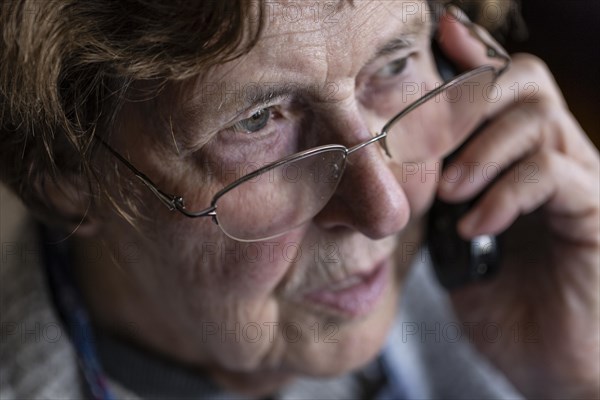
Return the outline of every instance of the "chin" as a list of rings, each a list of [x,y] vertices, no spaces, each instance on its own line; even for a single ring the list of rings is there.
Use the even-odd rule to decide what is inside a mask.
[[[386,289],[376,308],[370,314],[355,318],[350,318],[338,316],[324,315],[304,321],[302,325],[306,327],[306,337],[296,343],[287,343],[283,369],[298,375],[314,377],[332,377],[341,375],[360,368],[372,361],[380,352],[386,341],[388,334],[396,316],[399,291],[399,286],[394,279],[390,279],[389,284]],[[319,330],[314,329],[318,326]]]
[[[402,280],[406,273],[406,265],[395,265],[392,269],[384,291],[378,301],[369,313],[353,316],[297,302],[279,302],[277,308],[278,322],[280,327],[287,323],[301,327],[302,335],[298,340],[285,340],[284,335],[277,335],[278,339],[271,344],[269,351],[265,353],[256,369],[249,371],[228,372],[232,378],[226,382],[240,391],[255,390],[261,385],[260,395],[268,394],[275,388],[283,386],[291,379],[301,377],[328,378],[342,375],[361,368],[377,357],[386,342],[389,332],[397,316],[398,302]]]

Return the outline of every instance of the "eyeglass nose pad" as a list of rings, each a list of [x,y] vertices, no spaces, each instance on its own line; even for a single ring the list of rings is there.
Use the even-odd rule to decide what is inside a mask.
[[[387,132],[382,132],[381,136],[383,137],[378,141],[380,145],[383,149],[386,155],[390,158],[392,157],[387,144]],[[374,137],[378,137],[376,136],[380,135],[376,132],[374,135]]]

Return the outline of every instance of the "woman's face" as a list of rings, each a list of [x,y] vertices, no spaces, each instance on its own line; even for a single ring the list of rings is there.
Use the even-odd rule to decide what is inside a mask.
[[[126,266],[129,287],[135,294],[127,305],[153,328],[138,333],[140,339],[183,361],[202,366],[213,373],[216,379],[229,384],[249,377],[280,378],[297,374],[319,376],[338,374],[366,363],[381,347],[395,315],[400,283],[405,271],[404,252],[417,239],[409,235],[433,197],[439,154],[434,154],[415,172],[413,163],[409,174],[400,161],[389,159],[378,144],[372,144],[350,156],[343,179],[333,197],[314,219],[282,236],[262,242],[244,243],[230,239],[208,218],[189,219],[168,210],[148,191],[142,190],[143,212],[153,220],[142,224],[139,232],[119,220],[106,219],[100,234],[112,244],[135,242],[141,262]],[[132,102],[123,112],[121,133],[113,145],[166,192],[184,195],[189,209],[206,209],[217,190],[254,168],[307,148],[334,142],[349,147],[368,140],[391,117],[423,93],[423,82],[429,89],[439,80],[430,52],[430,26],[426,3],[415,0],[334,5],[330,3],[268,3],[265,31],[257,45],[245,56],[208,71],[201,79],[185,82],[172,100],[175,106],[156,109],[148,116],[147,106]],[[277,215],[276,202],[283,200],[303,206],[294,190],[265,185],[269,193],[240,202],[234,217],[241,224],[270,223]],[[418,130],[443,126],[444,113],[439,112],[417,122]],[[156,124],[157,117],[170,123]]]

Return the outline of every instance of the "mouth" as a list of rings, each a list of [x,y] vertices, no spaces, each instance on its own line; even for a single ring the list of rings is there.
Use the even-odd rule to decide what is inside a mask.
[[[354,318],[363,316],[368,314],[375,308],[385,289],[389,280],[390,266],[389,258],[378,263],[367,272],[352,275],[340,281],[332,283],[304,295],[304,300],[320,306]]]

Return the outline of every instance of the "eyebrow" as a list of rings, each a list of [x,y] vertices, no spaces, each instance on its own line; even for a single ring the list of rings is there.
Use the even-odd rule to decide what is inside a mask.
[[[254,97],[246,99],[241,108],[245,109],[260,105],[265,105],[275,101],[284,99],[287,97],[294,97],[307,91],[303,89],[297,84],[285,83],[275,83],[277,84],[269,83],[269,89],[262,90]],[[257,86],[261,88],[261,85]]]
[[[367,64],[378,58],[392,54],[398,51],[409,47],[413,45],[415,40],[411,39],[416,36],[424,30],[427,25],[423,19],[418,17],[414,17],[408,21],[403,25],[404,29],[399,35],[385,43],[377,49],[373,57],[368,60]]]
[[[371,61],[378,58],[395,53],[396,52],[411,46],[413,42],[403,37],[399,37],[393,39],[386,43],[377,50],[375,54],[370,60]]]
[[[308,88],[303,88],[298,84],[294,84],[289,82],[281,83],[266,82],[263,84],[256,84],[260,91],[254,96],[245,96],[241,94],[244,98],[238,100],[234,100],[229,103],[232,108],[235,112],[234,118],[237,118],[241,114],[253,108],[263,107],[275,102],[289,98],[297,98],[301,95],[305,95],[312,91]],[[228,102],[226,98],[224,98],[219,106],[219,109]]]

